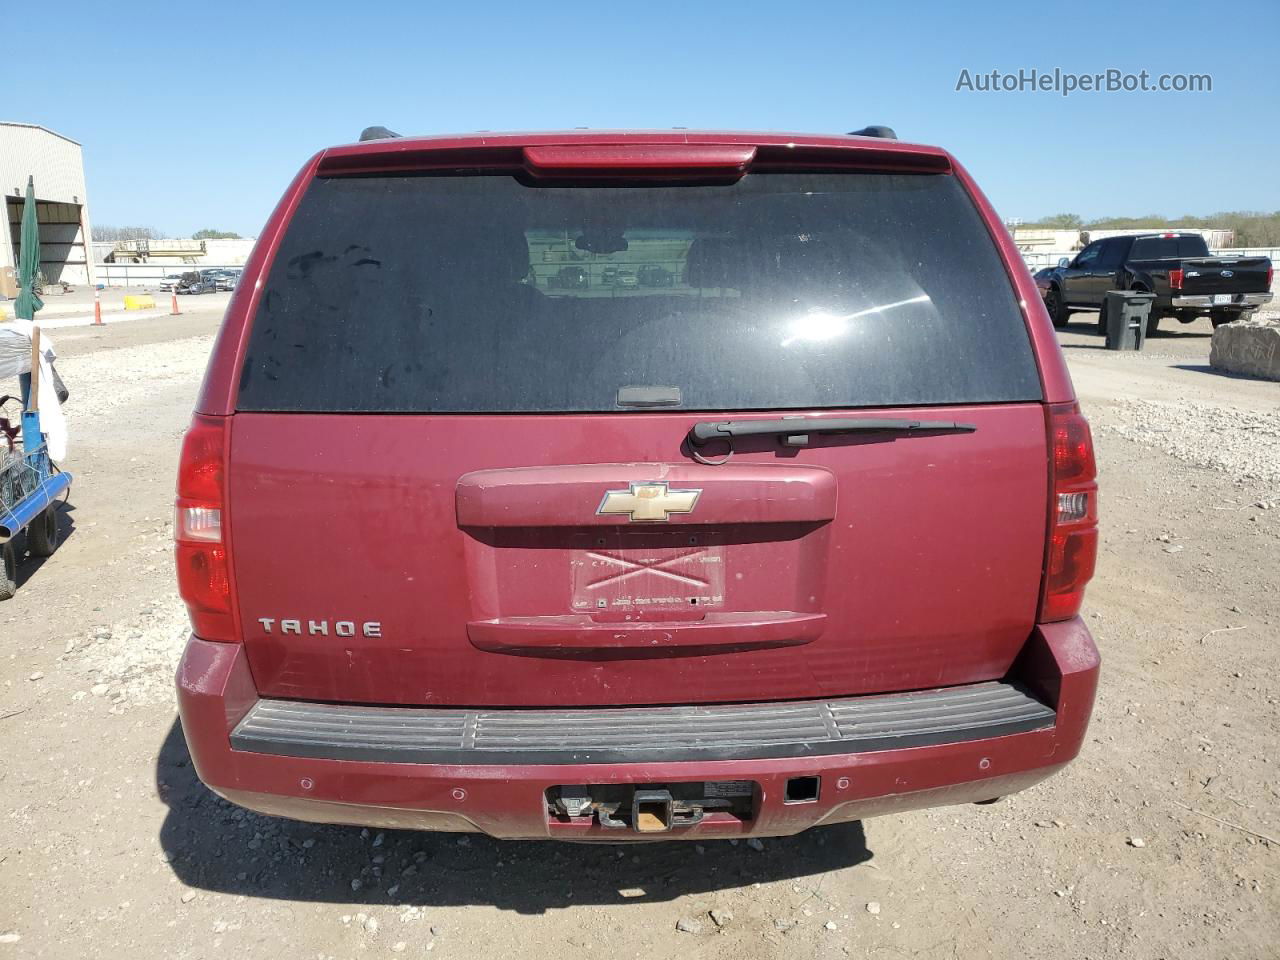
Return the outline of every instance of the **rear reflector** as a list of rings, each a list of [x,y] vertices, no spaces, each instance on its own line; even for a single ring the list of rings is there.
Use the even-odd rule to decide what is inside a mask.
[[[206,640],[234,641],[237,637],[232,614],[230,568],[223,533],[224,469],[227,432],[225,419],[196,415],[184,438],[179,466],[175,512],[175,555],[178,590],[187,607],[194,634]]]
[[[194,632],[204,639],[224,640],[233,639],[220,629],[225,626],[219,618],[226,618],[230,604],[230,589],[225,547],[220,546],[202,546],[179,543],[176,550],[180,594],[187,606]]]
[[[1086,585],[1094,573],[1098,540],[1096,467],[1090,428],[1075,403],[1049,405],[1047,412],[1053,491],[1039,621],[1046,622],[1070,619],[1079,613]]]

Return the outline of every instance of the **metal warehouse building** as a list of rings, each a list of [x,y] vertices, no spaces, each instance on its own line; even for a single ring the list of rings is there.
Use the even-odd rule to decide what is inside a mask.
[[[10,279],[16,272],[23,201],[29,175],[34,178],[41,252],[41,268],[46,283],[92,284],[95,279],[89,239],[91,234],[81,144],[37,125],[0,121],[0,189],[5,196],[6,229],[0,231],[0,294],[11,295]]]

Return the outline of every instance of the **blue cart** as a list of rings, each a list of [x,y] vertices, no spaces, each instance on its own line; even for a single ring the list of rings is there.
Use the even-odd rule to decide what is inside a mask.
[[[50,556],[59,542],[58,501],[70,487],[71,475],[58,469],[50,458],[38,411],[26,409],[21,416],[21,444],[16,444],[10,435],[0,436],[0,551],[3,555],[3,569],[0,573],[0,600],[10,599],[16,591],[16,569],[18,556],[14,542],[21,531],[26,531],[26,549],[30,555],[38,557]]]

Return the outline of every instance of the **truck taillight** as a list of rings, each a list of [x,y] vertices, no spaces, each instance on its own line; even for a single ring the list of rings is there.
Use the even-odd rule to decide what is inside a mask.
[[[1181,290],[1183,283],[1183,269],[1179,268],[1170,270],[1169,277],[1170,287],[1175,290]]]
[[[1047,411],[1052,478],[1052,492],[1039,622],[1069,620],[1080,612],[1085,588],[1095,569],[1098,539],[1096,466],[1090,427],[1075,403],[1050,404]]]
[[[174,527],[176,570],[179,593],[187,607],[193,633],[206,640],[234,641],[236,637],[232,612],[230,571],[223,526],[225,482],[224,469],[227,435],[227,419],[195,415],[184,438],[179,465]]]
[[[1268,291],[1272,287],[1273,279],[1273,273],[1274,269],[1273,266],[1269,266],[1266,273],[1266,288]]]

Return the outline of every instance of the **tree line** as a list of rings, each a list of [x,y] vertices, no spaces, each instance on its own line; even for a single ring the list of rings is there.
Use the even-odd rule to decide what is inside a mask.
[[[157,240],[166,238],[167,234],[153,227],[134,226],[93,225],[92,235],[94,242],[114,242],[134,240]],[[236,232],[207,228],[196,231],[191,238],[196,240],[213,239],[241,239],[240,235]]]
[[[1072,230],[1109,229],[1162,229],[1195,228],[1233,230],[1235,235],[1235,245],[1241,247],[1280,247],[1280,211],[1272,212],[1233,211],[1217,213],[1206,216],[1185,215],[1180,217],[1167,217],[1155,214],[1135,217],[1109,217],[1085,219],[1074,213],[1061,213],[1020,225],[1033,228]]]

